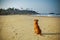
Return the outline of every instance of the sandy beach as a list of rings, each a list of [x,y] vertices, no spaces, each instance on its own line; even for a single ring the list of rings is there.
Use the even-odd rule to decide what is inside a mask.
[[[53,34],[55,35],[49,34],[47,35],[43,34],[43,36],[37,35],[34,33],[34,26],[33,25],[34,19],[38,19],[39,21],[38,20],[39,25],[40,29],[41,27],[42,33],[60,33],[60,17],[48,17],[38,16],[24,15],[9,15],[7,16],[0,16],[0,40],[60,40],[60,35],[57,35]]]

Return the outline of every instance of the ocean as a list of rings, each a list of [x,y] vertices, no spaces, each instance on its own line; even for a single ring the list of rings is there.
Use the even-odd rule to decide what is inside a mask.
[[[60,13],[42,13],[33,15],[34,16],[53,16],[60,17]]]

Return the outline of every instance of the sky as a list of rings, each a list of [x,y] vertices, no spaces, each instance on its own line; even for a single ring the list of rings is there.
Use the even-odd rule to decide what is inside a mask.
[[[6,9],[9,8],[14,8],[12,7],[20,9],[23,8],[24,9],[29,8],[29,10],[33,10],[40,13],[60,13],[60,0],[0,0],[0,8]]]

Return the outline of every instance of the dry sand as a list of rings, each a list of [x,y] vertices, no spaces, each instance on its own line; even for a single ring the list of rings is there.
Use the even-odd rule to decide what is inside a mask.
[[[0,16],[0,40],[60,40],[60,35],[52,34],[54,35],[50,34],[43,34],[42,36],[38,35],[35,34],[34,31],[33,21],[34,19],[38,19],[39,21],[39,25],[42,31],[42,33],[60,33],[60,17],[47,17],[37,16],[23,15],[9,15],[7,16]]]

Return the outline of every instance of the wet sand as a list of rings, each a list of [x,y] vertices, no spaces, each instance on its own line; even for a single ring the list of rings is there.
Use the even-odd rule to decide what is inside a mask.
[[[6,16],[0,16],[0,40],[60,40],[60,35],[55,34],[56,33],[60,33],[60,17],[49,17],[37,16],[23,15],[10,15]],[[34,32],[34,26],[33,25],[34,19],[38,19],[39,20],[38,24],[39,22],[39,27],[41,28],[43,35],[42,36],[38,35],[37,36]],[[52,34],[53,32],[54,34]],[[44,35],[44,33],[45,33],[45,34]],[[50,34],[49,35],[49,33],[50,33]]]

